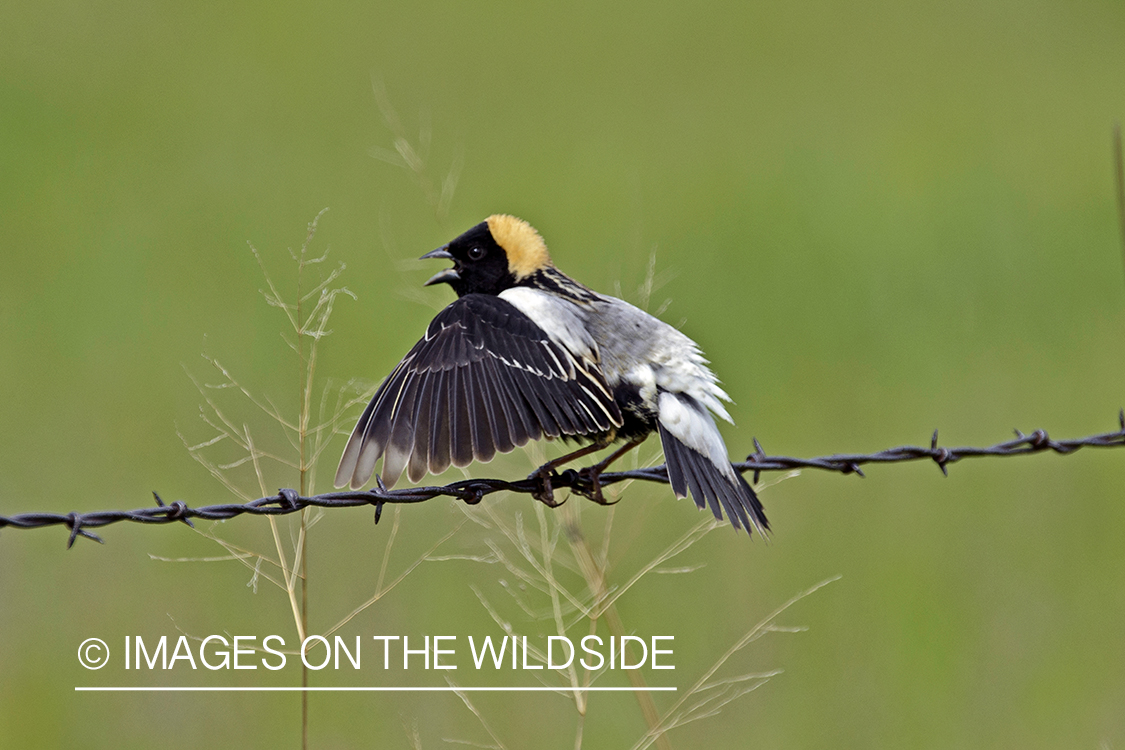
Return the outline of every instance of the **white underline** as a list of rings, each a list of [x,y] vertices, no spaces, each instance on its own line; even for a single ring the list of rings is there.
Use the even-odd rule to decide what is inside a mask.
[[[73,689],[77,692],[560,692],[565,693],[577,691],[588,692],[675,692],[676,687],[553,687],[534,686],[530,687],[504,686],[500,687],[478,686],[453,687],[431,686],[426,687],[404,686],[313,687],[286,686],[276,687],[205,687],[183,686],[159,686],[89,687],[77,686]]]

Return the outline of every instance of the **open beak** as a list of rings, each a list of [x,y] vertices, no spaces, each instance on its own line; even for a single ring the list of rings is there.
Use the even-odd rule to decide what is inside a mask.
[[[424,286],[428,286],[443,283],[451,283],[460,279],[460,276],[456,268],[449,268],[439,272],[425,282]],[[452,256],[445,245],[424,255],[419,259],[451,259]]]

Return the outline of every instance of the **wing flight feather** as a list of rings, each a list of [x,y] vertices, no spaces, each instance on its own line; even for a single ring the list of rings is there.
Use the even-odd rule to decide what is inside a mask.
[[[392,487],[405,470],[412,481],[419,481],[426,471],[440,473],[452,465],[464,466],[474,460],[485,461],[541,437],[596,435],[620,426],[623,420],[598,364],[596,352],[572,352],[508,301],[496,296],[471,294],[457,299],[434,318],[425,334],[379,388],[350,436],[334,480],[337,487],[362,488],[370,479],[380,458],[384,459],[382,481]]]

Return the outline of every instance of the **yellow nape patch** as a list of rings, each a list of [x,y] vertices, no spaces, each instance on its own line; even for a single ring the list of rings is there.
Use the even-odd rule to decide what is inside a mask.
[[[510,215],[496,214],[487,218],[488,228],[494,240],[505,252],[508,258],[510,271],[517,280],[521,280],[542,269],[553,265],[544,241],[537,231],[526,221]]]

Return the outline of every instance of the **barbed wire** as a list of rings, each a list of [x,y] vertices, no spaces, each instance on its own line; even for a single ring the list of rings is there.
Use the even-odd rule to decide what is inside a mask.
[[[499,492],[539,495],[543,488],[542,480],[533,476],[523,480],[469,479],[444,485],[387,490],[377,476],[378,487],[367,490],[332,492],[302,498],[294,489],[280,489],[277,495],[263,497],[244,504],[220,504],[193,508],[180,500],[168,504],[154,491],[156,506],[127,511],[115,510],[63,514],[35,512],[0,518],[0,528],[30,529],[59,525],[69,528],[68,550],[79,536],[105,543],[99,536],[88,530],[126,521],[147,524],[164,524],[181,522],[193,527],[192,519],[224,520],[243,515],[287,515],[308,507],[335,508],[374,506],[377,524],[384,505],[417,503],[443,496],[459,499],[470,505],[479,503],[485,496]],[[1023,455],[1047,452],[1068,455],[1084,447],[1125,447],[1125,408],[1118,415],[1120,430],[1056,442],[1043,429],[1027,434],[1015,430],[1016,439],[986,447],[939,447],[936,429],[928,446],[902,446],[868,454],[841,454],[812,458],[767,455],[755,437],[755,453],[732,465],[740,472],[753,472],[756,484],[761,472],[791,470],[808,468],[864,476],[861,465],[931,460],[948,476],[948,465],[968,458]],[[631,480],[669,483],[665,465],[602,474],[593,482],[588,474],[571,468],[550,477],[554,490],[566,489],[586,497],[593,497],[596,489]]]

